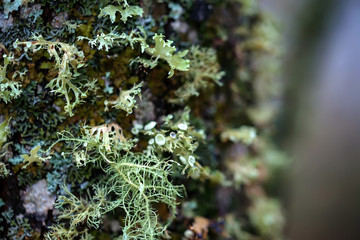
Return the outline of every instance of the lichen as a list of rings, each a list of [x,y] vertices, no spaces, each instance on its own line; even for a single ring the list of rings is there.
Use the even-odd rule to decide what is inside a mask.
[[[112,105],[113,108],[117,109],[121,109],[127,112],[127,114],[132,114],[133,110],[133,109],[137,107],[137,102],[135,98],[137,95],[140,99],[141,97],[141,88],[143,84],[144,83],[140,83],[138,84],[133,86],[131,89],[127,90],[120,90],[120,92],[119,96],[116,100],[112,101],[107,101],[107,100],[104,102],[105,106]]]
[[[278,44],[274,44],[277,29],[259,11],[256,0],[210,0],[204,1],[142,0],[113,0],[7,1],[1,7],[0,84],[0,174],[5,185],[1,192],[0,239],[38,239],[45,235],[47,239],[193,239],[198,238],[256,239],[277,239],[282,227],[281,206],[266,195],[263,185],[271,170],[282,166],[284,157],[267,144],[274,110],[267,107],[268,99],[277,96],[279,89],[274,76],[279,57]],[[249,203],[247,209],[241,204],[232,204],[229,199],[240,190]],[[262,196],[250,196],[253,188],[261,190]],[[260,54],[266,54],[268,61],[259,61]],[[235,212],[240,212],[249,218],[239,217]],[[269,214],[275,221],[265,220]],[[225,219],[225,228],[219,219]]]
[[[123,1],[117,0],[118,3],[124,5],[117,6],[113,5],[109,5],[101,9],[101,11],[99,15],[99,17],[101,17],[109,15],[111,22],[114,23],[116,19],[116,14],[120,12],[122,23],[126,23],[129,17],[136,16],[142,16],[143,14],[143,9],[138,6],[129,5],[125,0],[124,3],[120,3]]]
[[[221,80],[225,73],[225,72],[220,70],[220,66],[217,60],[216,53],[215,49],[207,48],[201,48],[198,46],[192,46],[189,51],[188,58],[191,66],[187,72],[184,72],[184,85],[177,89],[175,93],[177,98],[171,101],[177,103],[182,103],[187,100],[192,96],[199,96],[199,91],[208,88],[212,82],[216,83],[218,86],[222,86]]]
[[[9,65],[9,64],[14,62],[14,55],[15,54],[11,53],[9,55],[5,54],[3,56],[4,61],[4,65],[0,67],[0,99],[1,99],[6,103],[10,102],[11,100],[19,97],[21,93],[22,92],[20,83],[16,81],[10,80],[7,76],[7,69]],[[21,77],[26,73],[24,72],[18,72],[18,74]],[[15,74],[12,76],[14,77],[17,75]]]
[[[48,211],[53,209],[56,197],[55,196],[50,194],[50,193],[47,189],[47,180],[43,179],[26,188],[26,190],[22,193],[23,199],[24,204],[23,205],[27,214],[33,214],[39,219],[45,220],[48,214]]]
[[[103,183],[95,186],[95,195],[88,200],[86,204],[65,189],[69,197],[63,196],[58,200],[57,205],[61,212],[59,219],[70,219],[70,232],[75,231],[76,225],[85,222],[88,226],[98,228],[100,221],[100,217],[110,211],[117,208],[121,208],[126,212],[125,219],[125,225],[123,229],[123,239],[154,239],[160,236],[167,227],[161,227],[158,223],[157,216],[153,208],[153,203],[164,202],[175,214],[176,202],[176,197],[180,195],[180,187],[172,184],[168,179],[171,169],[171,162],[163,160],[156,155],[152,150],[147,150],[142,153],[134,153],[130,152],[124,147],[128,140],[124,138],[120,131],[119,127],[115,128],[116,125],[108,126],[105,125],[100,128],[92,128],[91,131],[85,131],[84,137],[77,138],[66,133],[61,133],[59,141],[67,141],[71,146],[70,151],[74,153],[81,151],[84,155],[82,156],[83,166],[87,164],[92,164],[101,165],[106,174]],[[51,235],[57,236],[62,235],[58,226]],[[111,194],[115,194],[116,198],[110,198]],[[129,146],[134,146],[129,139]]]
[[[73,80],[81,74],[77,71],[86,65],[84,53],[78,50],[75,45],[70,45],[65,43],[59,42],[46,41],[41,35],[33,35],[33,41],[27,41],[23,42],[17,41],[13,44],[14,48],[19,50],[20,46],[24,46],[25,53],[29,50],[36,52],[42,49],[47,50],[49,56],[55,60],[55,69],[58,70],[58,76],[50,81],[46,86],[50,88],[54,93],[62,95],[65,97],[66,103],[64,110],[71,116],[73,116],[73,108],[82,101],[81,99],[86,97],[89,92],[96,91],[97,87],[95,84],[96,80],[88,80],[83,86],[83,91],[73,83]],[[75,96],[73,100],[71,96]]]
[[[37,146],[33,148],[30,152],[30,155],[25,155],[27,154],[22,155],[22,156],[24,160],[22,161],[26,164],[22,167],[24,168],[28,167],[31,164],[35,163],[39,165],[50,158],[51,157],[42,158],[44,157],[39,156],[38,151],[40,150],[40,146],[38,144]]]

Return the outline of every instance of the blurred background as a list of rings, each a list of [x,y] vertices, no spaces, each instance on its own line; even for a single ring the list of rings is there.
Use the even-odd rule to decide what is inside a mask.
[[[286,238],[299,240],[340,239],[360,239],[359,223],[360,211],[360,136],[360,115],[359,111],[360,101],[360,80],[359,56],[360,28],[359,1],[285,1],[262,1],[262,8],[279,21],[284,29],[283,36],[286,48],[283,61],[282,76],[285,85],[282,113],[278,120],[282,123],[278,126],[279,142],[292,156],[291,170],[286,179],[285,198],[288,217],[287,226],[285,232]]]

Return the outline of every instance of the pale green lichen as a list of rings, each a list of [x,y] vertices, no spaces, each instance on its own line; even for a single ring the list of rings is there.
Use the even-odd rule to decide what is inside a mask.
[[[10,176],[10,172],[6,167],[5,163],[1,162],[0,163],[0,177],[2,178],[6,178],[9,174]]]
[[[6,75],[7,75],[7,69],[10,63],[14,62],[14,55],[15,54],[11,53],[8,55],[4,54],[3,56],[4,60],[4,65],[0,67],[0,99],[1,99],[6,103],[10,102],[11,100],[19,97],[22,91],[21,88],[20,90],[21,85],[19,82],[8,79]],[[17,74],[18,76],[19,74],[22,79],[22,76],[26,73],[24,72],[17,72],[13,74],[13,78],[15,78]]]
[[[136,30],[132,30],[129,34],[124,33],[120,34],[116,32],[116,28],[107,33],[106,35],[104,32],[100,31],[96,36],[96,38],[92,39],[82,36],[80,36],[76,39],[80,40],[84,40],[85,39],[89,41],[89,45],[94,48],[96,45],[98,50],[102,50],[109,51],[111,47],[121,46],[125,46],[129,45],[133,50],[136,46],[136,44],[140,44],[141,50],[141,52],[144,52],[146,48],[150,47],[149,46],[146,42],[146,33],[140,28],[140,32]]]
[[[143,14],[143,10],[142,8],[138,6],[130,5],[124,0],[115,0],[120,6],[111,5],[111,4],[101,9],[101,13],[100,11],[99,17],[107,16],[108,15],[109,16],[112,23],[114,23],[116,19],[116,14],[119,12],[121,16],[121,19],[125,24],[129,17],[138,16],[140,16],[140,18]]]
[[[10,172],[7,168],[5,163],[3,162],[1,162],[1,158],[6,155],[7,151],[7,147],[9,144],[8,142],[6,145],[7,139],[7,137],[10,132],[9,123],[9,121],[5,121],[0,124],[0,177],[6,178],[9,174],[10,176]]]
[[[242,184],[249,184],[257,180],[261,173],[261,169],[259,167],[259,161],[239,156],[241,157],[228,157],[225,161],[225,163],[228,169],[229,169],[229,173],[232,175],[233,183],[232,183],[235,188],[238,189],[240,188]]]
[[[106,157],[107,153],[119,154],[120,151],[127,151],[131,150],[136,142],[136,140],[131,139],[127,139],[124,137],[122,128],[118,124],[114,123],[110,123],[93,127],[83,126],[83,132],[81,137],[76,137],[68,131],[63,131],[58,133],[59,139],[53,145],[60,141],[73,141],[76,145],[73,150],[71,154],[74,154],[76,163],[80,166],[84,166],[89,163],[93,163],[102,159],[109,161]],[[94,150],[92,149],[96,149],[97,155],[91,159],[87,158],[88,152]]]
[[[59,42],[46,41],[41,35],[34,35],[33,37],[34,41],[26,41],[24,42],[16,41],[13,45],[15,49],[19,49],[19,46],[24,46],[25,51],[31,50],[34,52],[44,49],[48,51],[50,58],[55,58],[55,69],[58,70],[58,74],[56,78],[53,79],[45,86],[50,88],[55,93],[65,96],[66,104],[64,108],[65,112],[69,113],[70,117],[74,115],[72,111],[76,105],[82,102],[81,98],[85,98],[90,91],[96,91],[97,87],[95,84],[96,80],[87,81],[81,88],[75,85],[73,81],[75,78],[80,76],[78,70],[86,65],[84,53],[78,50],[75,45],[70,45],[65,43]]]
[[[205,139],[205,134],[200,130],[196,130],[189,122],[189,115],[190,113],[187,107],[183,112],[176,117],[169,115],[163,118],[163,123],[160,129],[155,129],[156,122],[152,121],[146,124],[144,128],[137,127],[138,131],[143,134],[150,137],[148,149],[151,149],[161,154],[166,153],[171,153],[175,159],[177,159],[184,165],[183,174],[189,168],[193,171],[197,171],[196,157],[194,153],[198,147],[200,141]]]
[[[93,148],[94,140],[101,152],[104,148],[108,152],[115,149],[126,150],[130,150],[133,146],[132,141],[129,141],[124,137],[122,128],[116,123],[112,123],[110,124],[106,124],[90,128],[90,131],[85,129],[86,138],[88,142],[86,142],[86,147]]]
[[[221,139],[224,143],[225,141],[240,142],[238,141],[244,142],[244,143],[249,145],[250,144],[255,140],[256,136],[256,129],[253,127],[246,126],[242,126],[242,127],[235,129],[227,129],[222,132],[221,137]]]
[[[281,232],[284,226],[284,215],[281,208],[280,204],[277,200],[269,198],[263,197],[257,197],[254,201],[253,205],[249,211],[249,216],[251,221],[256,227],[260,232],[261,236],[273,239],[281,239]]]
[[[133,110],[133,109],[137,107],[135,98],[138,96],[141,100],[141,88],[143,84],[142,82],[136,85],[136,83],[131,89],[127,90],[120,90],[120,93],[118,98],[114,101],[104,101],[105,106],[106,108],[104,109],[108,110],[108,105],[112,105],[113,108],[123,110],[127,112],[127,114],[132,114]]]
[[[184,58],[188,51],[182,51],[175,53],[176,49],[174,46],[172,46],[173,41],[170,40],[164,41],[164,35],[160,34],[155,34],[153,37],[154,43],[155,41],[155,45],[153,48],[149,48],[145,49],[146,52],[151,55],[154,59],[150,60],[155,64],[156,67],[157,63],[157,59],[161,59],[165,61],[169,64],[170,68],[168,79],[172,77],[175,69],[181,71],[189,71],[190,64],[190,60]],[[154,65],[151,66],[154,67]]]
[[[8,134],[10,133],[9,122],[10,121],[3,121],[0,125],[0,150],[5,143],[6,143]]]
[[[74,195],[64,186],[63,188],[66,194],[59,197],[56,202],[55,207],[61,209],[61,214],[58,219],[68,219],[70,222],[70,231],[76,230],[78,224],[86,222],[88,227],[98,228],[101,221],[101,215],[105,214],[106,200],[106,193],[104,189],[98,188],[95,189],[95,195],[90,199],[83,199],[79,198]]]
[[[124,232],[123,239],[159,239],[166,227],[166,225],[163,227],[158,223],[157,214],[152,205],[159,202],[165,203],[171,211],[171,215],[174,217],[176,206],[176,199],[180,194],[181,188],[173,185],[168,179],[171,169],[171,162],[166,161],[157,157],[151,151],[143,154],[130,154],[114,165],[110,170],[111,178],[109,183],[112,184],[115,194],[121,198],[119,203],[123,206],[126,213]]]
[[[155,45],[152,47],[149,46],[146,41],[146,36],[143,32],[133,31],[128,35],[124,33],[120,34],[116,33],[114,29],[111,32],[107,34],[100,32],[95,39],[91,39],[81,36],[77,38],[80,40],[86,39],[89,40],[89,44],[93,47],[97,46],[98,49],[105,49],[107,52],[111,47],[116,46],[125,45],[123,46],[130,45],[134,50],[136,44],[140,44],[141,52],[145,52],[151,56],[151,58],[147,59],[139,57],[135,58],[131,63],[132,64],[138,62],[151,69],[158,65],[158,60],[160,59],[166,61],[170,67],[170,70],[168,74],[168,78],[171,78],[174,74],[174,70],[185,71],[189,71],[190,64],[190,60],[184,58],[188,51],[179,51],[175,53],[176,47],[172,46],[173,41],[169,40],[164,41],[164,35],[160,34],[155,34],[153,38]]]
[[[35,146],[30,152],[30,155],[25,154],[20,156],[24,157],[22,158],[24,159],[23,162],[26,163],[22,168],[25,168],[31,164],[36,163],[38,165],[39,165],[45,161],[51,158],[52,157],[41,157],[38,153],[38,152],[40,149],[40,145]]]
[[[173,102],[178,103],[182,103],[188,100],[192,96],[199,96],[199,91],[208,88],[211,84],[213,82],[222,87],[221,79],[226,73],[220,70],[220,66],[217,60],[216,51],[211,48],[201,48],[198,46],[192,46],[189,51],[187,57],[189,60],[191,66],[188,71],[183,73],[184,79],[184,85],[177,89],[175,93],[177,98],[170,100]]]
[[[163,233],[166,227],[159,224],[153,204],[161,202],[165,204],[171,209],[172,215],[175,213],[176,203],[176,199],[180,194],[181,188],[172,184],[168,179],[171,169],[172,162],[160,158],[151,150],[147,150],[141,153],[134,153],[126,151],[118,144],[120,141],[127,142],[127,139],[120,140],[121,136],[116,137],[116,133],[113,135],[107,136],[104,131],[114,132],[114,128],[107,126],[101,130],[97,129],[91,132],[86,131],[82,137],[77,138],[66,132],[62,133],[59,140],[67,142],[71,147],[70,153],[78,152],[83,150],[85,154],[84,158],[87,164],[92,163],[97,165],[101,165],[106,174],[103,183],[95,188],[95,195],[87,200],[83,200],[79,199],[66,190],[70,197],[63,196],[57,201],[57,206],[60,210],[60,219],[70,219],[70,225],[69,232],[74,232],[76,236],[76,226],[81,223],[85,223],[90,227],[98,228],[100,221],[100,217],[104,214],[116,208],[121,208],[126,212],[122,239],[158,239]],[[63,234],[68,234],[63,232],[63,228],[60,226],[53,228],[51,235],[56,236]],[[117,197],[111,198],[112,194]],[[109,149],[111,151],[103,151]]]

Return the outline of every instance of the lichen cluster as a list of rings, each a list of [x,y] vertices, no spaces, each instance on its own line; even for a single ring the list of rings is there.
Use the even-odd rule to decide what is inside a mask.
[[[276,74],[279,57],[276,26],[260,12],[255,0],[183,0],[179,1],[163,0],[79,0],[27,0],[5,0],[0,12],[0,58],[0,183],[3,187],[0,191],[0,237],[7,239],[174,239],[280,239],[284,221],[280,204],[265,191],[264,182],[271,182],[271,170],[281,168],[287,158],[270,143],[274,115],[269,114],[269,109],[274,112],[275,106],[269,105],[281,92]],[[258,68],[268,64],[274,68]],[[263,88],[270,85],[276,89]]]

